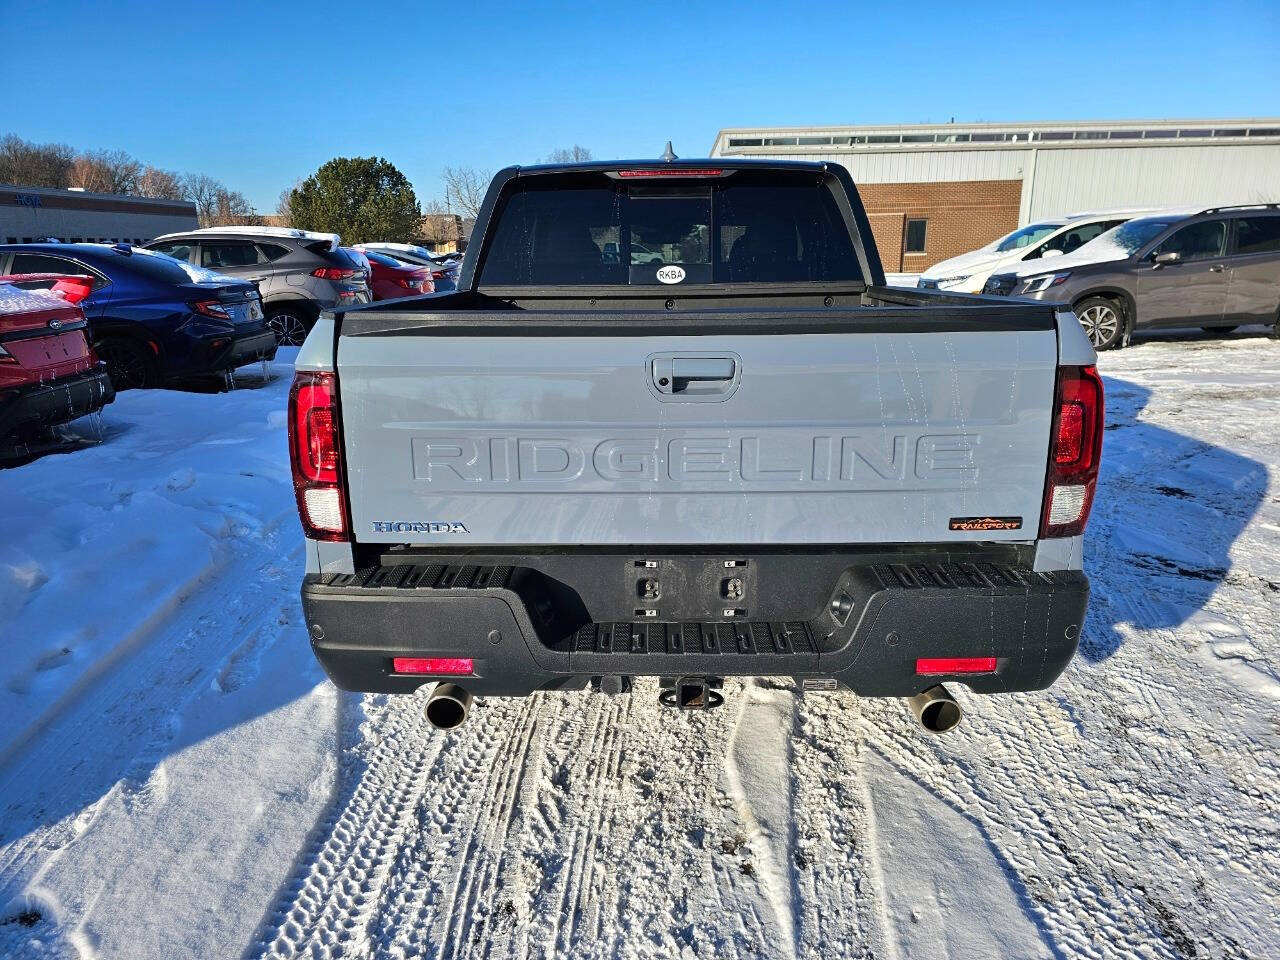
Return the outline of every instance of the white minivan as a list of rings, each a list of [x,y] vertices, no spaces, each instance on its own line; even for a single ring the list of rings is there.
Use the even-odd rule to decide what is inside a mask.
[[[919,288],[972,293],[980,293],[991,274],[1015,268],[1020,262],[1067,254],[1112,228],[1151,211],[1145,210],[1119,210],[1106,212],[1072,214],[1059,218],[1036,222],[1020,228],[976,250],[935,264],[922,273],[917,282]]]

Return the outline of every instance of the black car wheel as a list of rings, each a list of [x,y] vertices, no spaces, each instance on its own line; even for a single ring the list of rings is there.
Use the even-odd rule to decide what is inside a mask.
[[[1124,328],[1124,318],[1120,307],[1115,301],[1101,297],[1093,297],[1083,301],[1076,306],[1075,311],[1095,349],[1100,351],[1113,348],[1120,343]]]
[[[267,326],[274,332],[278,346],[296,347],[301,346],[305,340],[310,328],[309,317],[298,307],[283,307],[272,311],[267,318]]]
[[[105,363],[112,385],[116,391],[154,386],[157,378],[155,365],[145,346],[138,341],[122,338],[110,338],[95,344],[94,348],[100,360]]]

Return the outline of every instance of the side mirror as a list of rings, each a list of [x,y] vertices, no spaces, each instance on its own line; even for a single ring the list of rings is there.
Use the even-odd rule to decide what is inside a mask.
[[[1174,251],[1156,254],[1153,258],[1153,262],[1157,267],[1167,265],[1176,264],[1180,262],[1182,258],[1181,253]]]

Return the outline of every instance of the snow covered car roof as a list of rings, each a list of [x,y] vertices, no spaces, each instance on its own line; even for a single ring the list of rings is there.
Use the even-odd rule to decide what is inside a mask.
[[[156,237],[151,242],[194,236],[235,236],[246,235],[295,239],[326,242],[331,253],[337,251],[341,243],[341,237],[337,234],[281,227],[243,225],[239,226],[211,227],[177,232]]]
[[[428,258],[433,258],[437,256],[430,251],[418,245],[394,242],[368,242],[354,245],[356,249],[366,248],[373,250],[395,250],[409,253]]]

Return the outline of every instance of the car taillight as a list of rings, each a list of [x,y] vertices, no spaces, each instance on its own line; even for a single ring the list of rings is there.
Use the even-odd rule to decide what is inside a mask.
[[[432,276],[433,280],[440,280],[446,277],[446,271],[432,271]]]
[[[679,177],[718,177],[723,174],[723,170],[718,168],[695,168],[664,167],[660,168],[625,169],[616,171],[616,175],[621,178],[656,178]]]
[[[406,289],[413,290],[420,290],[425,282],[420,278],[415,278],[397,277],[395,281],[398,285]]]
[[[1084,532],[1094,497],[1098,475],[1104,424],[1104,400],[1103,385],[1095,366],[1068,366],[1059,369],[1054,408],[1054,418],[1040,536],[1046,538],[1075,536]]]
[[[230,315],[225,306],[219,300],[208,300],[206,301],[197,301],[189,303],[192,309],[201,314],[218,319],[226,320],[230,319]]]
[[[294,485],[300,517],[306,536],[314,540],[343,541],[348,540],[345,502],[343,494],[339,423],[337,415],[335,374],[327,372],[299,372],[295,376],[289,399],[289,442]]]
[[[312,271],[311,275],[317,278],[329,280],[341,280],[350,279],[359,275],[363,276],[363,271],[352,269],[345,269],[333,267],[320,267]]]
[[[52,290],[56,293],[61,293],[66,301],[70,303],[78,303],[87,298],[92,291],[93,277],[74,275],[61,278],[53,285]]]

